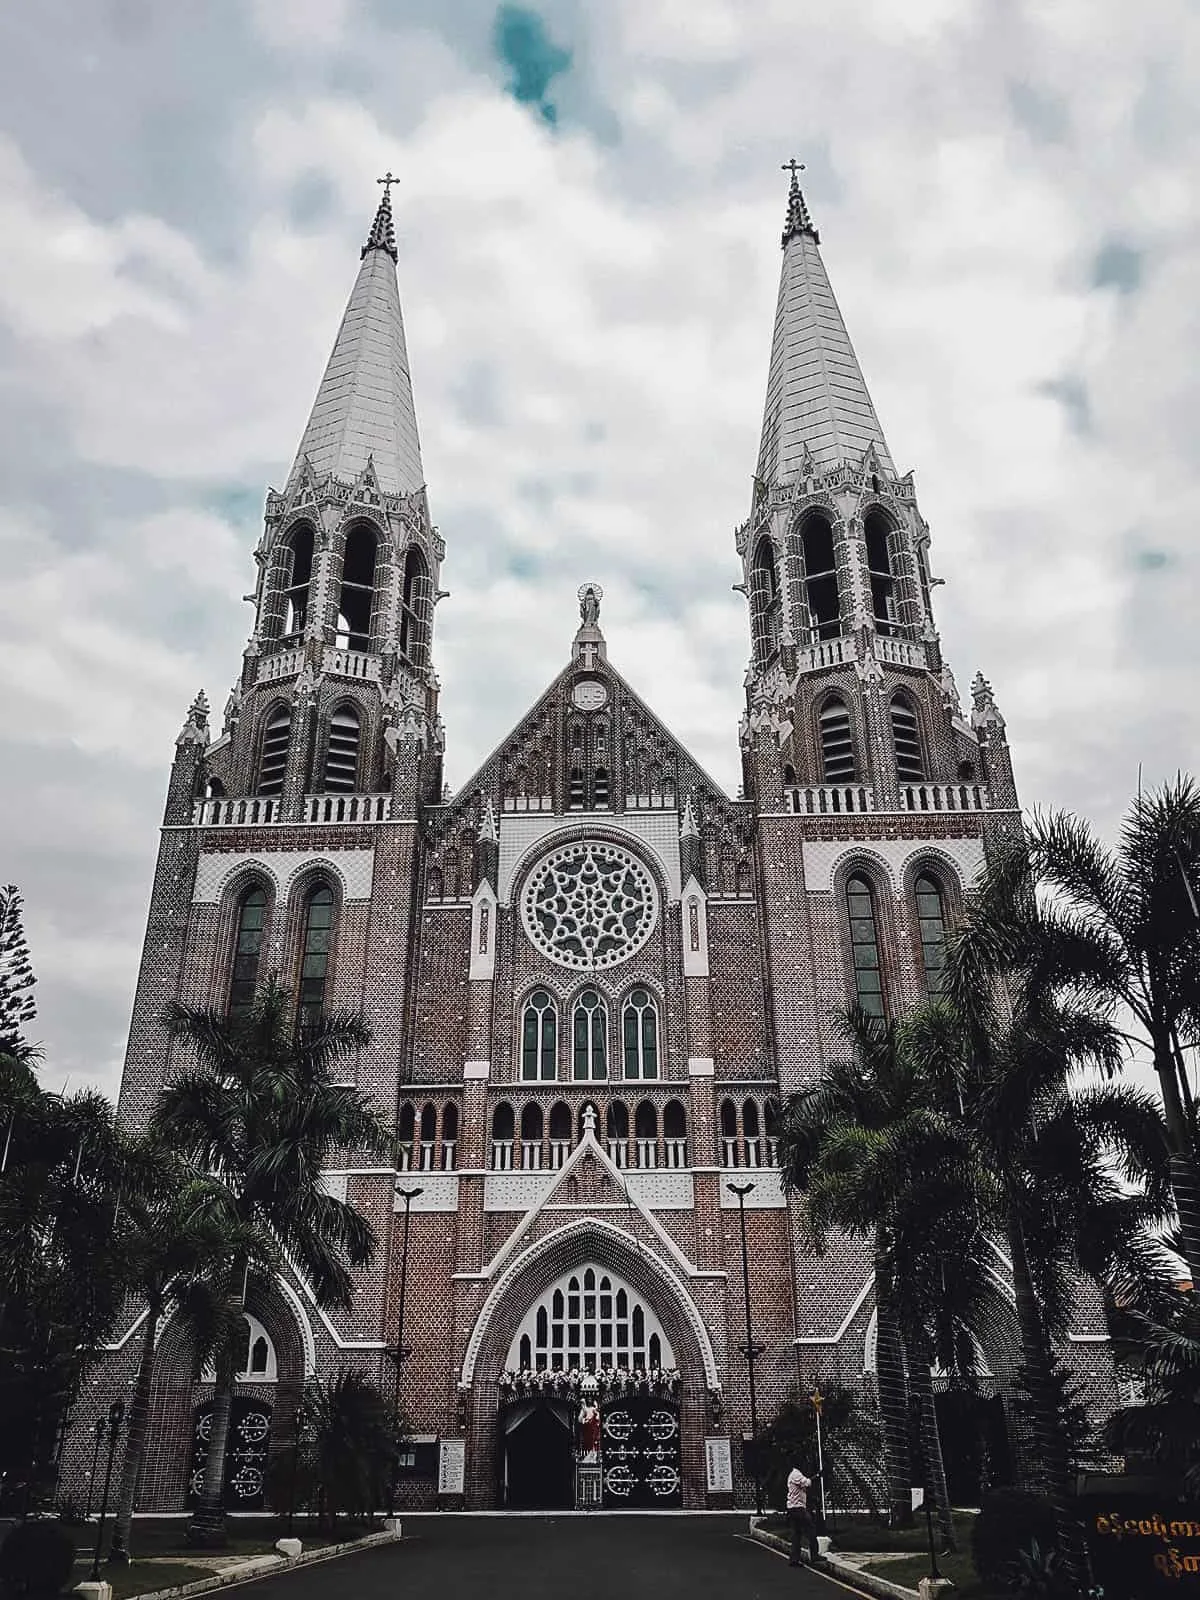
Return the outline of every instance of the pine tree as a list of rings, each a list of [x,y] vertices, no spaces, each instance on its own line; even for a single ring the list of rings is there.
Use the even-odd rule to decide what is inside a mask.
[[[36,1017],[36,1004],[31,992],[36,981],[24,932],[22,916],[23,897],[15,885],[0,886],[0,1053],[24,1058],[31,1052],[23,1037],[23,1029]]]

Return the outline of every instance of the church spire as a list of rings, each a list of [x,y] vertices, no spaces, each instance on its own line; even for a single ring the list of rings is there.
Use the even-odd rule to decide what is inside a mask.
[[[792,160],[783,167],[791,174],[782,243],[783,257],[756,478],[765,483],[790,481],[811,470],[823,471],[842,463],[858,465],[872,444],[881,469],[894,474],[893,463],[820,254],[818,234],[798,182],[799,163]]]
[[[423,488],[424,480],[407,350],[396,275],[397,253],[389,187],[395,180],[390,173],[380,181],[385,189],[361,255],[361,265],[288,480],[289,491],[304,473],[306,460],[318,477],[329,475],[352,484],[371,461],[380,488],[386,493],[411,494]]]

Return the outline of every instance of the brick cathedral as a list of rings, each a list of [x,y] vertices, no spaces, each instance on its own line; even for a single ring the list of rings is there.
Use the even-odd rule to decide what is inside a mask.
[[[796,1384],[874,1385],[871,1259],[852,1241],[815,1257],[775,1164],[779,1107],[843,1047],[835,1016],[854,1000],[876,1015],[901,1015],[936,984],[946,936],[989,849],[1020,827],[1004,722],[981,675],[964,710],[935,628],[927,529],[910,475],[897,472],[834,296],[793,165],[760,447],[747,521],[736,532],[750,642],[738,796],[723,793],[608,657],[600,584],[581,584],[578,620],[564,618],[562,671],[457,793],[445,785],[434,622],[447,546],[431,521],[398,287],[395,235],[387,186],[285,487],[267,494],[252,634],[218,733],[199,695],[176,742],[122,1089],[121,1114],[139,1123],[177,1064],[161,1019],[166,1001],[241,1008],[270,973],[292,989],[299,1020],[328,1008],[363,1011],[374,1035],[351,1077],[397,1132],[394,1166],[347,1159],[324,1181],[371,1219],[381,1245],[347,1315],[324,1313],[297,1276],[250,1297],[228,1475],[233,1505],[260,1506],[269,1451],[286,1447],[304,1381],[352,1367],[394,1393],[413,1427],[401,1495],[408,1506],[730,1506],[752,1498],[741,1449],[749,1418],[741,1225],[746,1231],[759,1419],[768,1420]],[[210,1392],[170,1323],[160,1339],[142,1509],[185,1508]],[[995,1251],[993,1332],[980,1351],[983,1391],[1003,1413],[1018,1360],[1008,1263]],[[82,1439],[92,1425],[88,1403],[132,1379],[140,1319],[119,1331],[75,1413]],[[1099,1311],[1081,1309],[1068,1356],[1107,1410],[1111,1391]]]

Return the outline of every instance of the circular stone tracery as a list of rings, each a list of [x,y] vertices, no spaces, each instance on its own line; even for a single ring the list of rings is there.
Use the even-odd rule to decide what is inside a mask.
[[[585,841],[560,847],[543,858],[529,876],[522,895],[522,918],[528,936],[541,951],[558,964],[578,970],[609,968],[631,957],[645,943],[655,923],[658,897],[650,874],[636,857],[618,846],[601,841]]]

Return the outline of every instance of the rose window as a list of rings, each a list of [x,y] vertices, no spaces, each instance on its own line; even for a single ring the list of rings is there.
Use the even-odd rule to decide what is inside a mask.
[[[614,966],[632,956],[646,941],[656,918],[657,896],[650,874],[638,859],[616,845],[595,841],[564,845],[541,860],[528,879],[521,899],[524,926],[533,943],[556,963],[576,969],[591,970]]]

